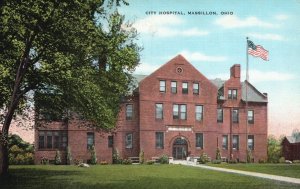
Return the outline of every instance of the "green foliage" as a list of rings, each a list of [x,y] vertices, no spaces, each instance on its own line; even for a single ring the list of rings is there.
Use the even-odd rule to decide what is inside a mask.
[[[93,165],[97,164],[97,157],[94,145],[91,147],[90,154],[91,152],[91,159],[90,163]]]
[[[199,163],[204,164],[208,163],[209,161],[208,155],[207,154],[203,152],[200,156],[199,161]]]
[[[221,153],[219,148],[217,148],[216,151],[216,160],[221,160]]]
[[[44,165],[48,165],[49,163],[49,159],[45,157],[42,157],[41,160],[41,164]]]
[[[61,155],[59,150],[56,151],[55,160],[55,165],[60,165],[62,163],[61,159]]]
[[[73,162],[73,160],[71,152],[71,149],[68,145],[67,150],[67,163],[66,161],[67,165],[71,165]]]
[[[269,136],[268,138],[268,142],[267,153],[268,157],[267,161],[270,163],[278,163],[279,161],[280,156],[281,158],[282,150],[281,142],[280,138],[279,140],[277,139],[273,136]]]
[[[217,160],[213,160],[212,163],[215,164],[221,164],[222,160],[221,162],[221,159]]]
[[[234,164],[238,163],[236,159],[232,159],[227,162],[230,164]]]
[[[122,159],[119,154],[119,152],[117,148],[114,148],[113,151],[113,155],[112,156],[113,160],[113,164],[122,164]]]
[[[148,165],[152,165],[156,162],[153,160],[147,160],[146,163]]]
[[[9,164],[13,165],[16,164],[20,165],[23,164],[32,164],[34,163],[33,150],[33,145],[30,144],[24,141],[17,135],[10,135],[8,139],[9,155]]]
[[[252,151],[248,149],[247,152],[247,163],[252,163],[253,161]]]
[[[300,164],[300,160],[293,160],[293,163],[298,164]]]
[[[264,159],[259,159],[258,163],[263,164],[268,162]]]
[[[129,159],[123,159],[122,164],[127,165],[131,165],[132,163],[133,162]]]
[[[164,154],[160,156],[158,162],[161,164],[169,164],[169,159],[168,155]]]
[[[284,157],[280,157],[279,159],[279,163],[285,163],[285,158]]]
[[[140,164],[144,164],[145,160],[144,156],[144,152],[142,149],[139,154],[139,162]]]

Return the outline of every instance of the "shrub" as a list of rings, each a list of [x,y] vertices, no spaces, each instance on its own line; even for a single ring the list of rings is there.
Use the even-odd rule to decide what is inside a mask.
[[[62,163],[61,158],[61,157],[60,153],[57,149],[55,157],[55,163],[54,161],[55,165],[60,165]]]
[[[122,164],[122,158],[120,156],[117,148],[116,147],[113,151],[113,158],[112,156],[113,160],[113,164]]]
[[[15,159],[17,165],[18,164],[23,164],[24,160],[24,155],[20,154],[18,154]]]
[[[100,160],[100,165],[108,165],[108,162],[104,160],[102,160],[101,162]]]
[[[74,159],[73,162],[75,165],[79,165],[79,164],[83,163],[83,161],[79,159]]]
[[[227,162],[230,164],[236,164],[237,162],[237,160],[236,159],[232,159]]]
[[[147,163],[145,164],[150,165],[152,165],[156,162],[153,160],[149,160],[145,162]]]
[[[26,165],[34,164],[34,158],[32,153],[27,152],[27,153],[24,154],[24,160],[23,164],[28,164]]]
[[[168,164],[169,162],[169,157],[166,155],[164,154],[160,156],[158,162],[162,164]]]
[[[217,148],[216,151],[216,160],[221,160],[221,153],[219,148]]]
[[[300,163],[300,160],[293,160],[293,163],[298,164]]]
[[[71,165],[73,162],[71,151],[71,148],[69,147],[67,147],[67,163],[66,161],[67,165]]]
[[[247,150],[247,163],[252,163],[253,158],[251,150]]]
[[[142,149],[141,152],[139,154],[139,163],[142,164],[143,164],[145,160],[144,157],[144,152]]]
[[[127,165],[131,165],[132,163],[133,162],[129,159],[124,159],[122,162],[122,164]]]
[[[258,163],[262,164],[266,163],[266,160],[264,159],[259,159]]]
[[[93,145],[91,148],[91,159],[90,163],[93,165],[97,164],[97,158],[95,148]]]
[[[209,162],[209,159],[207,154],[203,152],[200,157],[199,159],[199,163],[204,164],[205,164]]]
[[[49,159],[45,157],[42,157],[41,160],[41,164],[46,165],[50,164],[49,163]]]
[[[214,160],[211,162],[214,164],[221,164],[222,161],[220,160],[216,160],[218,159]]]
[[[279,159],[279,163],[285,163],[285,158],[284,157],[280,157]]]

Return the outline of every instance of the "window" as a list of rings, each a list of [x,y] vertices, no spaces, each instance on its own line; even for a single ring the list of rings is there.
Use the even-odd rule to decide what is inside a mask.
[[[199,83],[193,83],[193,94],[199,94]]]
[[[131,104],[127,104],[126,107],[126,120],[132,120],[133,114],[133,105]]]
[[[132,148],[133,144],[133,137],[132,133],[128,133],[130,134],[126,134],[125,141],[125,148],[129,148],[127,149]]]
[[[41,149],[45,148],[45,132],[40,131],[39,134],[39,149]]]
[[[156,119],[163,119],[163,104],[157,104],[155,105],[156,109]]]
[[[50,131],[48,132],[47,133],[47,148],[52,148],[52,141],[53,143],[52,138],[52,132]]]
[[[183,82],[182,85],[182,94],[188,94],[188,83],[187,82]]]
[[[38,134],[38,148],[41,149],[66,149],[67,145],[67,132],[65,131],[59,131],[55,130],[57,131],[39,131]]]
[[[232,144],[232,148],[235,150],[239,150],[239,135],[233,135]]]
[[[254,150],[254,135],[248,135],[248,149],[250,150]]]
[[[177,82],[176,81],[172,81],[171,84],[171,93],[176,94],[177,92]]]
[[[233,111],[232,109],[232,122],[234,123],[238,123],[239,121],[239,110],[238,109],[234,109]]]
[[[173,119],[177,119],[186,120],[187,118],[187,108],[185,107],[188,107],[184,104],[181,105],[175,104],[173,106]]]
[[[201,105],[196,105],[195,108],[195,116],[197,121],[202,121],[203,119],[203,106]]]
[[[87,135],[87,149],[91,149],[92,147],[92,145],[93,147],[95,143],[94,142],[94,133],[92,132],[88,132]]]
[[[111,148],[112,148],[114,143],[113,140],[113,136],[108,136],[108,147]]]
[[[199,148],[203,149],[203,133],[196,133],[196,148]]]
[[[229,89],[228,92],[228,99],[237,99],[237,89]]]
[[[164,133],[162,132],[157,132],[155,133],[156,141],[156,145],[155,143],[156,148],[163,149],[164,147]]]
[[[160,80],[160,92],[161,92],[165,93],[166,91],[166,81],[164,80]]]
[[[222,149],[227,150],[228,148],[228,136],[227,135],[223,135],[222,140]]]
[[[173,106],[173,119],[179,119],[179,105],[175,104]]]
[[[187,119],[187,112],[186,105],[180,105],[180,119],[185,120]]]
[[[253,124],[254,122],[254,111],[252,110],[248,110],[248,122],[249,124]]]
[[[218,108],[217,111],[217,121],[218,123],[222,123],[223,121],[223,109],[222,108]]]

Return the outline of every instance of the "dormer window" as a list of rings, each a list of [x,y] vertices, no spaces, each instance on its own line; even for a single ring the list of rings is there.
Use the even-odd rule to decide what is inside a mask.
[[[237,89],[229,89],[228,92],[228,99],[237,99]]]

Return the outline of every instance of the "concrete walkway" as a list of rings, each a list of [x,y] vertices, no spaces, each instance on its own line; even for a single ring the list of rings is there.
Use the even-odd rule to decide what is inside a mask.
[[[214,167],[201,164],[195,164],[194,162],[182,161],[176,161],[178,160],[171,162],[174,164],[179,164],[188,166],[197,167],[210,170],[225,172],[230,173],[245,175],[250,176],[262,178],[268,179],[285,182],[297,184],[300,184],[300,180],[299,178],[295,178],[282,176],[273,175],[269,174],[253,172],[237,170],[222,168]]]

